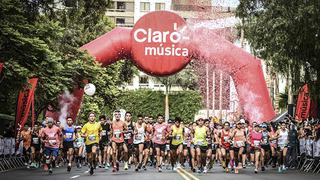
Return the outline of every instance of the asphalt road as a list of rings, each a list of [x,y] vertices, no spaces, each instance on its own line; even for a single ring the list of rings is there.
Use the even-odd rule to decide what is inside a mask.
[[[51,176],[49,174],[41,169],[26,169],[24,168],[0,173],[0,180],[43,180],[41,179],[49,180],[69,180],[73,179],[78,180],[116,180],[120,179],[129,180],[164,180],[162,179],[171,180],[196,180],[200,179],[207,180],[272,180],[302,180],[300,179],[309,180],[319,180],[320,175],[308,174],[297,171],[291,170],[281,174],[276,171],[276,169],[268,169],[264,172],[261,172],[257,174],[254,174],[253,169],[249,168],[241,170],[239,174],[227,174],[223,171],[221,167],[216,166],[206,174],[202,174],[192,173],[188,170],[178,170],[180,171],[165,170],[161,173],[157,172],[154,168],[150,168],[146,171],[135,172],[134,169],[130,169],[127,171],[120,169],[120,171],[116,173],[112,173],[109,169],[108,171],[98,168],[95,172],[93,176],[90,176],[87,171],[88,170],[85,166],[81,169],[73,168],[71,172],[67,173],[65,168],[56,168]]]

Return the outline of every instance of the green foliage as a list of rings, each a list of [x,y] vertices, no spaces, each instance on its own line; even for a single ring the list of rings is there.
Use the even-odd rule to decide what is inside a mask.
[[[29,77],[38,77],[39,79],[35,96],[36,115],[41,114],[50,103],[59,110],[59,106],[57,100],[58,96],[66,89],[70,91],[76,87],[84,87],[83,78],[96,85],[97,91],[94,97],[85,97],[82,109],[83,113],[96,109],[113,108],[113,100],[119,92],[117,85],[122,80],[127,80],[130,76],[121,77],[120,73],[122,69],[130,70],[131,65],[120,62],[106,68],[102,68],[100,64],[96,63],[94,59],[78,48],[84,44],[111,30],[114,26],[104,14],[108,5],[108,1],[102,0],[77,0],[74,6],[68,7],[62,6],[55,1],[31,1],[5,0],[0,3],[0,60],[5,62],[4,70],[1,76],[0,95],[0,112],[13,115],[15,112],[16,100],[18,93],[25,85]]]
[[[165,106],[165,96],[162,92],[158,91],[144,90],[138,90],[134,91],[125,91],[120,94],[117,101],[117,109],[124,109],[133,113],[134,119],[138,114],[142,114],[148,116],[153,116],[155,119],[158,114],[164,114]],[[170,101],[169,100],[170,112],[170,118],[173,118],[177,116],[181,117],[185,122],[189,122],[193,121],[195,114],[201,109],[202,105],[202,98],[199,92],[195,91],[183,91],[181,92],[174,92],[169,95]]]
[[[320,2],[316,0],[296,0],[292,1],[284,0],[240,0],[240,4],[237,9],[237,16],[243,20],[243,28],[245,32],[245,37],[253,48],[256,54],[266,60],[267,64],[273,68],[277,72],[287,75],[290,67],[292,73],[294,89],[297,94],[300,86],[305,83],[309,83],[315,92],[320,88],[320,75],[319,71],[320,67],[320,10]],[[313,97],[319,97],[319,93],[315,93],[313,93]]]

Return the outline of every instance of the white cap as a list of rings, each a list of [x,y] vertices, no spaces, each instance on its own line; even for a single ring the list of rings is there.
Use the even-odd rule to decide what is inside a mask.
[[[240,123],[245,124],[245,120],[244,119],[240,119]]]

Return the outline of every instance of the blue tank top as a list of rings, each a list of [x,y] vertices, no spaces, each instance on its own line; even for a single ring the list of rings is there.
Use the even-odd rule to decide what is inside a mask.
[[[64,140],[65,142],[69,142],[73,141],[73,135],[75,131],[75,130],[74,126],[68,127],[70,126],[66,126],[64,129],[63,133],[65,137]]]

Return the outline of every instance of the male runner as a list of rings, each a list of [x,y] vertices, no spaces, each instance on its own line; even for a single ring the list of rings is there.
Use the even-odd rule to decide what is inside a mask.
[[[67,155],[67,164],[68,162],[67,171],[70,172],[71,170],[71,165],[73,157],[74,152],[74,148],[75,132],[75,127],[73,126],[73,122],[72,117],[67,117],[66,121],[67,121],[66,127],[62,127],[63,137],[63,150],[66,155]]]
[[[96,118],[95,113],[91,112],[88,117],[89,121],[85,124],[81,130],[82,136],[86,138],[85,142],[86,148],[87,157],[89,164],[90,171],[90,175],[93,175],[95,167],[96,167],[96,160],[97,150],[99,146],[100,133],[102,130],[101,124],[98,122],[96,122]]]

